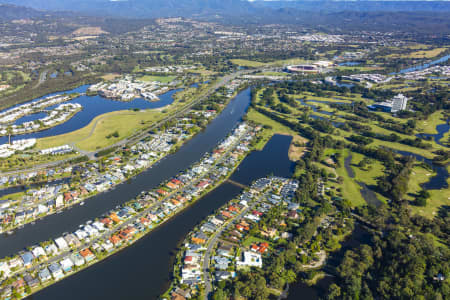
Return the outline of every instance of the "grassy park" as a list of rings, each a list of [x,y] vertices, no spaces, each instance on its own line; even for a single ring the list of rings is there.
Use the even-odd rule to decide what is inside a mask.
[[[418,132],[426,133],[431,134],[437,134],[436,127],[437,125],[444,124],[446,121],[442,110],[439,110],[430,115],[427,119],[418,121],[417,124],[417,128]]]
[[[138,80],[148,82],[154,82],[169,83],[173,81],[176,77],[177,76],[158,76],[146,75],[139,78],[138,79]]]
[[[289,158],[294,161],[298,160],[302,155],[305,149],[306,148],[302,146],[308,141],[306,139],[300,136],[296,132],[285,126],[252,109],[250,109],[247,115],[248,120],[255,122],[255,123],[260,124],[266,127],[262,135],[262,138],[256,147],[256,149],[261,150],[274,134],[278,134],[289,135],[293,137],[289,151]]]
[[[149,126],[149,123],[158,121],[165,115],[159,111],[119,111],[105,114],[96,117],[85,127],[75,131],[61,135],[39,139],[37,143],[37,148],[42,149],[53,147],[66,144],[74,144],[80,149],[88,151],[92,151],[107,147],[143,128]],[[119,132],[119,137],[106,137],[114,131]]]

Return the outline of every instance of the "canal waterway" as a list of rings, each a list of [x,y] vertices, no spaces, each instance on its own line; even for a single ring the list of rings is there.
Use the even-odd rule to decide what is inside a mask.
[[[338,66],[356,66],[361,64],[363,62],[354,61],[351,61],[347,62],[339,63]]]
[[[14,136],[14,139],[42,138],[46,137],[59,135],[77,130],[86,126],[97,116],[110,112],[124,110],[143,109],[156,109],[170,105],[174,101],[173,97],[175,93],[181,91],[181,89],[172,90],[159,96],[160,100],[152,102],[139,98],[127,102],[111,100],[100,96],[90,96],[84,95],[90,85],[84,85],[74,89],[59,93],[55,93],[30,101],[33,102],[51,96],[66,93],[77,93],[84,94],[80,96],[64,103],[79,103],[83,108],[80,112],[76,113],[70,120],[54,127],[38,132]],[[33,121],[44,117],[48,114],[45,112],[25,116],[15,121],[14,124],[19,125],[29,121]],[[0,137],[0,144],[8,143],[8,136]],[[60,104],[48,107],[46,111],[50,111]]]
[[[415,66],[407,68],[401,70],[397,73],[392,73],[389,75],[401,74],[409,72],[418,71],[425,69],[433,65],[434,65],[445,62],[449,59],[450,59],[450,55],[447,55],[440,58],[425,64]]]
[[[16,193],[27,191],[30,189],[39,188],[43,186],[54,186],[70,182],[70,178],[66,177],[66,178],[59,179],[48,182],[42,183],[44,182],[38,183],[33,183],[31,184],[14,186],[3,189],[0,190],[0,197]]]
[[[241,193],[243,188],[229,183],[224,183],[216,189],[139,241],[135,244],[100,263],[43,290],[29,298],[34,300],[47,299],[100,299],[119,300],[126,299],[141,300],[157,299],[169,286],[175,253],[185,237],[194,227],[217,209]],[[288,151],[292,137],[276,134],[267,144],[262,151],[256,151],[250,154],[242,163],[230,179],[234,181],[247,185],[259,178],[271,175],[286,177],[291,177],[295,164],[288,159]]]
[[[171,178],[194,163],[200,160],[205,153],[213,150],[216,145],[229,134],[231,130],[235,127],[245,114],[251,100],[250,89],[246,89],[237,95],[222,112],[219,116],[212,121],[203,132],[198,134],[175,153],[166,157],[149,169],[143,172],[127,182],[119,185],[115,189],[97,195],[85,201],[83,206],[77,205],[59,214],[54,214],[37,221],[34,225],[28,224],[13,234],[0,236],[0,258],[16,253],[26,247],[61,235],[65,232],[75,231],[79,225],[100,216],[119,205],[137,196],[141,191],[153,189],[162,182]]]

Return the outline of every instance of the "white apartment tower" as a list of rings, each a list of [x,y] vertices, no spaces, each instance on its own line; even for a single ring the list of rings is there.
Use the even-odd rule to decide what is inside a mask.
[[[402,94],[397,94],[392,100],[392,107],[391,112],[395,113],[396,112],[404,110],[406,110],[408,99],[407,97]]]

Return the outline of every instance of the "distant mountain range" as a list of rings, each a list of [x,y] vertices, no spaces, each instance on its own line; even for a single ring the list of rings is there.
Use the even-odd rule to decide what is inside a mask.
[[[222,15],[235,16],[254,14],[263,14],[287,8],[294,8],[300,11],[323,11],[327,12],[352,11],[450,11],[450,1],[333,1],[329,0],[305,1],[272,1],[256,0],[252,1],[244,0],[0,0],[0,3],[5,3],[30,7],[40,10],[65,11],[75,11],[93,15],[103,15],[139,18],[148,18],[174,16],[182,16],[187,17],[207,15],[212,16],[216,14]]]
[[[12,5],[6,4],[0,4],[0,20],[26,19],[27,18],[36,18],[41,17],[45,15],[45,12],[40,11],[30,8]]]
[[[62,10],[76,11],[94,15],[97,14],[115,16],[129,17],[148,18],[172,16],[183,16],[187,17],[195,15],[214,14],[238,14],[249,13],[254,10],[254,6],[247,1],[235,0],[0,0],[0,3],[5,3],[30,7],[41,10],[63,11]]]
[[[389,12],[400,11],[450,11],[450,1],[428,1],[414,0],[410,1],[394,0],[381,1],[373,0],[324,0],[291,0],[255,0],[251,2],[256,6],[272,8],[274,9],[287,8],[294,8],[305,11],[321,11],[330,12],[353,11],[361,12],[380,11],[391,11]]]

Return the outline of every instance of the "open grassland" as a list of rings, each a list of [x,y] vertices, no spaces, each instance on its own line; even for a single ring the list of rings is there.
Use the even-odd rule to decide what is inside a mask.
[[[374,113],[381,116],[385,119],[393,121],[400,124],[403,124],[407,122],[407,119],[403,119],[392,116],[392,114],[387,112],[377,111],[376,111],[372,113]]]
[[[119,77],[121,77],[121,75],[116,73],[108,73],[110,74],[106,74],[101,77],[102,79],[106,81],[110,81],[115,79]]]
[[[393,59],[398,58],[422,59],[433,58],[437,57],[449,49],[446,47],[439,47],[437,48],[427,47],[424,45],[417,45],[416,47],[412,46],[409,46],[401,48],[394,48],[395,53],[389,54],[383,57]]]
[[[374,188],[377,184],[377,178],[383,176],[385,168],[381,162],[374,159],[370,159],[370,163],[363,168],[357,165],[363,160],[365,156],[359,153],[351,152],[352,158],[351,166],[354,172],[355,172],[355,176],[356,180],[360,181],[366,184],[370,188],[374,191],[378,199],[387,204],[387,198],[380,194],[376,192]]]
[[[446,123],[446,120],[444,119],[444,115],[442,110],[439,110],[430,115],[427,120],[421,120],[417,122],[416,129],[418,132],[432,134],[437,134],[436,127],[438,125]]]
[[[433,218],[441,207],[444,205],[448,205],[450,200],[450,192],[447,188],[447,190],[429,190],[430,196],[425,207],[421,207],[413,205],[411,205],[411,209],[413,214],[418,214],[428,218]],[[407,199],[411,201],[414,200],[414,195],[416,195],[421,189],[420,185],[429,181],[431,177],[436,174],[428,169],[418,165],[413,168],[411,175],[408,187],[408,192]],[[450,184],[450,178],[448,178],[446,182]]]
[[[355,176],[358,180],[363,182],[370,186],[378,184],[376,178],[383,175],[384,171],[384,167],[380,161],[373,159],[371,159],[369,164],[363,168],[359,167],[358,164],[363,160],[365,156],[359,153],[351,152],[352,157],[352,161],[351,166],[354,172],[355,172]]]
[[[254,61],[242,59],[234,59],[230,60],[232,64],[234,64],[243,67],[260,67],[265,65],[265,63]]]
[[[297,99],[303,99],[335,103],[352,103],[353,101],[374,102],[369,99],[363,98],[361,94],[356,93],[342,94],[332,91],[326,91],[324,96],[318,96],[310,92],[304,92],[300,94],[289,95]]]
[[[277,60],[273,62],[269,63],[270,65],[277,66],[294,65],[297,64],[308,63],[308,61],[304,59],[300,58],[292,58],[294,59],[278,60]]]
[[[26,73],[22,71],[7,71],[5,72],[7,81],[11,80],[17,75],[21,76],[24,81],[28,81],[31,80],[30,74]]]
[[[443,138],[439,141],[445,145],[450,146],[450,131],[449,131],[445,133],[443,137]]]
[[[263,133],[261,141],[257,145],[257,150],[261,150],[271,137],[275,134],[280,134],[289,135],[293,137],[289,150],[289,158],[294,161],[298,160],[302,156],[305,149],[304,145],[307,141],[306,139],[300,136],[296,132],[285,126],[252,109],[250,109],[247,115],[248,120],[250,120],[258,124],[269,126],[272,128],[266,128]]]
[[[341,187],[342,197],[350,201],[354,207],[357,206],[366,205],[366,202],[362,196],[360,192],[361,187],[348,175],[344,162],[346,157],[348,156],[350,152],[347,149],[339,151],[341,155],[339,159],[339,167],[336,168],[336,171],[339,177],[343,178],[343,183]]]
[[[138,130],[148,126],[150,122],[154,122],[162,118],[164,114],[158,111],[140,111],[136,112],[130,111],[120,111],[104,114],[96,117],[85,127],[75,131],[61,135],[39,139],[37,142],[37,148],[42,149],[53,147],[66,144],[74,144],[82,150],[91,151],[109,146],[126,137]],[[106,137],[116,131],[120,134],[118,138],[111,137],[109,138]]]
[[[407,57],[412,58],[433,58],[439,56],[439,55],[447,50],[447,48],[434,48],[436,49],[428,50],[423,50],[410,53]]]
[[[202,68],[191,69],[186,72],[190,73],[199,74],[205,76],[210,76],[216,74],[217,72],[212,71],[204,69],[206,68],[201,67]]]
[[[335,69],[342,71],[351,71],[362,72],[378,70],[382,70],[385,68],[380,67],[362,66],[339,66]]]
[[[84,139],[76,143],[78,148],[90,151],[101,149],[109,146],[126,137],[128,137],[141,130],[153,123],[161,119],[164,115],[163,113],[155,111],[147,112],[148,111],[137,112],[133,112],[122,112],[112,117],[107,117],[99,120],[93,133]],[[111,137],[107,137],[115,132],[118,132],[119,136],[118,138]]]
[[[259,72],[261,73],[257,73],[254,75],[265,76],[287,76],[290,74],[283,72]]]
[[[430,46],[429,45],[417,43],[418,44],[414,44],[406,46],[405,48],[413,50],[426,50],[430,48]]]
[[[78,154],[67,154],[63,155],[58,155],[54,156],[50,155],[14,155],[6,159],[0,160],[0,170],[9,171],[15,168],[19,169],[30,168],[36,165],[48,163],[55,161],[58,161],[75,157]]]
[[[146,75],[139,78],[137,79],[139,80],[147,82],[154,82],[169,83],[173,81],[176,77],[177,76],[156,76]]]
[[[25,192],[21,191],[23,192],[19,192],[5,195],[1,197],[0,196],[0,200],[12,200],[16,202],[19,200],[20,200],[25,196]]]
[[[306,60],[299,58],[292,58],[294,59],[278,60],[270,62],[261,62],[243,59],[231,59],[230,62],[235,65],[245,67],[255,68],[259,67],[268,66],[281,66],[299,64],[308,62]]]

